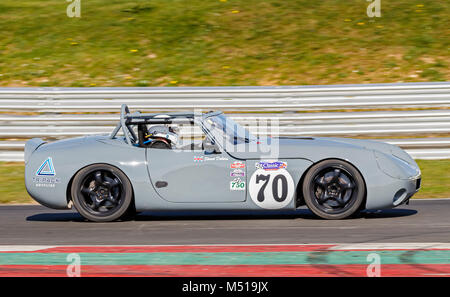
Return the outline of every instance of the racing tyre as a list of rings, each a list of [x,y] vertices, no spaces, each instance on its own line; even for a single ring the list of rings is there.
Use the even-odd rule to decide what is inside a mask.
[[[318,163],[311,167],[305,176],[303,184],[303,195],[305,202],[310,210],[316,215],[325,219],[342,219],[347,218],[356,213],[360,208],[364,200],[366,190],[364,181],[361,175],[357,169],[349,163],[339,160],[330,159]]]
[[[105,164],[95,164],[82,169],[78,172],[74,178],[71,189],[71,196],[75,207],[82,216],[90,221],[101,222],[115,221],[121,218],[128,217],[133,213],[134,209],[132,201],[133,197],[132,188],[130,181],[122,171],[115,167]]]

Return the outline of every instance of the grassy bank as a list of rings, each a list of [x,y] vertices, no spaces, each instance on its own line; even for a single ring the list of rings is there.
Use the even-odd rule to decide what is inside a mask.
[[[307,0],[270,1],[250,0],[133,0],[97,0],[81,1],[81,18],[66,17],[67,2],[59,0],[1,0],[0,5],[0,26],[2,33],[0,40],[0,86],[210,86],[247,85],[283,85],[436,81],[450,80],[450,28],[448,24],[450,1],[414,0],[383,1],[380,18],[370,18],[366,16],[367,1],[352,0],[311,1]]]
[[[421,191],[416,194],[414,198],[446,198],[450,197],[450,159],[445,160],[418,160],[418,163],[422,171],[423,183]],[[23,180],[24,170],[23,164],[15,163],[10,163],[0,162],[0,203],[7,203],[11,204],[16,203],[33,203],[33,201],[28,195],[25,189]]]

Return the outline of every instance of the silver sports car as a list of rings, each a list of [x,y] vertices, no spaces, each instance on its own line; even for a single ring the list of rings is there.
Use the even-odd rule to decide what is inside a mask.
[[[121,108],[120,122],[110,135],[97,135],[61,140],[48,143],[38,138],[30,139],[25,145],[25,182],[28,193],[41,204],[51,208],[64,209],[74,206],[81,215],[90,221],[111,221],[130,216],[137,212],[163,210],[294,210],[305,205],[317,216],[327,219],[344,219],[364,209],[380,209],[391,208],[407,202],[420,188],[421,174],[416,162],[405,152],[396,146],[376,141],[353,139],[310,137],[256,137],[247,130],[220,112],[196,113],[130,113],[126,105]]]

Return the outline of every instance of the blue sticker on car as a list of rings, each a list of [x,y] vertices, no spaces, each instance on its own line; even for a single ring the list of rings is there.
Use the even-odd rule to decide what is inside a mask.
[[[276,170],[283,169],[287,167],[287,163],[286,162],[276,161],[260,161],[262,162],[257,162],[255,165],[256,169],[271,170]]]
[[[39,176],[55,176],[56,174],[51,157],[48,157],[41,165],[37,171],[36,170],[36,175]]]

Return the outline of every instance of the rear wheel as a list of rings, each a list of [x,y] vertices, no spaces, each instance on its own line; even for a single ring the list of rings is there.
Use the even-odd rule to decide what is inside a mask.
[[[130,182],[124,173],[115,167],[105,164],[95,164],[82,169],[75,176],[72,184],[71,193],[74,205],[80,214],[87,219],[91,221],[102,222],[113,221],[129,215],[133,211],[132,196],[132,187]]]
[[[311,211],[318,216],[327,219],[344,219],[354,214],[359,210],[364,199],[365,191],[365,184],[361,175],[357,169],[349,163],[339,160],[332,160],[323,161],[311,167],[305,176],[303,186],[303,194],[305,202]]]

